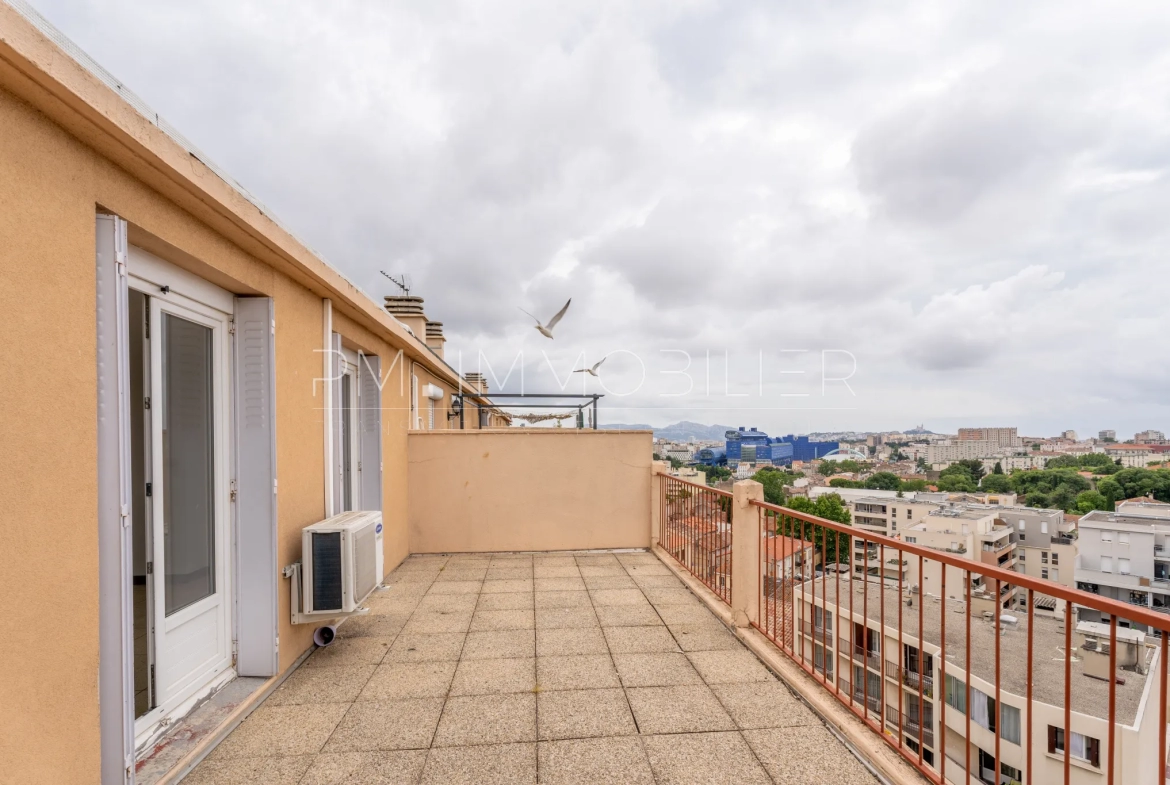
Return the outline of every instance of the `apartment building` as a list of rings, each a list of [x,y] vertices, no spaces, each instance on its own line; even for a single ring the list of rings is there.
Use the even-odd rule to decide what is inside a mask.
[[[920,521],[902,530],[902,539],[907,542],[963,557],[969,560],[1013,571],[1016,563],[1016,540],[1013,530],[1000,519],[998,508],[985,507],[953,506],[930,512]],[[932,561],[925,564],[920,577],[918,559],[909,559],[908,574],[911,584],[919,586],[924,593],[940,593],[944,578],[941,571],[946,570],[945,581],[947,586],[962,587],[965,579],[964,570]],[[997,598],[995,585],[986,584],[978,574],[972,580],[973,600],[992,607],[1011,608],[1015,602],[1016,590],[1012,584],[1000,584]]]
[[[1116,431],[1111,429],[1107,429],[1099,431],[1098,439],[1102,441],[1116,441]]]
[[[948,582],[946,597],[907,589],[901,593],[887,584],[835,577],[802,583],[795,591],[801,641],[800,650],[807,661],[904,746],[921,755],[923,762],[937,773],[945,766],[945,779],[959,783],[968,767],[972,783],[1023,783],[1031,734],[1031,783],[1063,782],[1065,750],[1071,755],[1070,783],[1096,785],[1106,781],[1109,728],[1109,626],[1085,622],[1076,625],[1072,638],[1076,653],[1067,676],[1073,703],[1066,726],[1064,657],[1036,657],[1029,672],[1024,655],[1029,640],[1038,652],[1064,651],[1066,634],[1062,620],[1042,616],[1027,617],[978,613],[968,626],[957,622],[966,611],[961,584]],[[1151,698],[1158,679],[1148,677],[1157,663],[1158,652],[1142,631],[1119,629],[1117,637],[1119,676],[1114,688],[1116,745],[1124,751],[1158,743],[1158,712]],[[1133,755],[1119,754],[1114,762],[1115,782],[1155,785],[1156,770]]]
[[[1122,466],[1128,468],[1144,468],[1149,462],[1155,458],[1156,452],[1152,444],[1126,444],[1108,444],[1104,445],[1105,454],[1115,461],[1120,461]]]
[[[1122,602],[1149,608],[1162,613],[1170,613],[1170,505],[1143,500],[1120,502],[1114,512],[1094,511],[1082,516],[1078,523],[1078,552],[1075,570],[1076,588]],[[1107,621],[1099,613],[1080,607],[1079,616],[1080,620]]]
[[[1157,430],[1145,430],[1135,434],[1134,438],[1134,442],[1138,444],[1166,444],[1165,433]]]
[[[1022,443],[1018,433],[1018,429],[1014,427],[994,427],[992,428],[960,428],[957,439],[961,441],[986,441],[994,444],[1000,448],[1009,449],[1021,447]]]
[[[1010,527],[1014,527],[1016,534],[1016,571],[1033,577],[1058,583],[1070,589],[1076,586],[1075,572],[1078,549],[1078,535],[1075,523],[1066,522],[1062,511],[1010,506],[999,509],[999,517]],[[1034,594],[1034,604],[1038,610],[1064,616],[1064,601],[1049,595]],[[1026,594],[1022,593],[1018,597],[1018,603],[1021,608],[1026,606]]]
[[[947,442],[929,445],[926,449],[925,457],[928,464],[935,466],[944,466],[962,460],[983,459],[988,457],[1004,455],[1011,452],[1013,448],[1006,447],[994,440],[966,440],[960,439]]]
[[[914,499],[893,497],[869,496],[849,500],[848,505],[852,514],[853,526],[865,531],[900,539],[900,526],[904,529],[923,519],[930,513],[942,508],[943,504],[938,502],[921,502]],[[887,581],[907,581],[909,577],[907,560],[897,558],[897,554],[889,554],[883,559],[883,549],[861,537],[854,537],[852,543],[854,571],[859,577],[863,572],[876,578],[880,574]]]

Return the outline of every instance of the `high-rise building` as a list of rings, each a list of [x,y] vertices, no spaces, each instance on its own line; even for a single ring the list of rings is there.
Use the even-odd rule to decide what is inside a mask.
[[[1141,432],[1136,433],[1134,437],[1134,442],[1138,444],[1146,444],[1161,443],[1165,441],[1165,436],[1163,432],[1155,430],[1146,430]]]
[[[994,427],[990,428],[959,428],[958,439],[963,441],[970,440],[994,442],[1002,447],[1019,447],[1021,443],[1017,427]]]
[[[1099,440],[1104,441],[1116,441],[1116,430],[1101,430],[1098,435]]]
[[[1062,439],[1073,441],[1077,441],[1077,435],[1075,430],[1066,430],[1062,432]]]

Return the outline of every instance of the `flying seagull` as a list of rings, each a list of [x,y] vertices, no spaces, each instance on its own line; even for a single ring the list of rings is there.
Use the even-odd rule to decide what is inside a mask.
[[[535,327],[541,334],[552,340],[553,336],[552,331],[565,314],[569,307],[571,299],[549,320],[547,325],[543,325],[535,316],[521,308],[521,310],[535,320],[537,323]]]
[[[608,356],[604,357],[590,368],[577,369],[572,372],[576,373],[587,373],[595,377],[599,377],[597,371]]]

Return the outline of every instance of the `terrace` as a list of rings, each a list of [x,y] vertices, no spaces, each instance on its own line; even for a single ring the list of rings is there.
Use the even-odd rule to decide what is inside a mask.
[[[730,494],[667,476],[659,464],[647,479],[612,432],[609,450],[579,457],[603,468],[617,493],[604,499],[544,484],[521,502],[508,501],[508,461],[486,477],[469,456],[460,494],[438,494],[438,517],[421,507],[412,514],[412,541],[440,551],[461,537],[509,546],[493,552],[415,553],[400,564],[368,603],[371,613],[345,621],[333,646],[315,651],[191,772],[187,782],[725,782],[944,783],[1000,773],[1010,782],[1163,782],[1165,758],[1155,753],[1166,727],[1165,646],[1151,635],[1132,647],[1137,665],[1113,661],[1109,640],[1124,619],[1170,631],[1166,617],[984,564],[765,504],[760,484],[745,480]],[[915,559],[962,572],[939,601],[906,584],[864,580],[834,568],[853,549],[851,537],[898,560]],[[568,435],[483,434],[476,437],[412,435],[411,489],[451,472],[451,461],[433,460],[444,441],[488,440],[494,456],[509,454],[508,439],[561,450]],[[979,611],[976,577],[994,594],[1018,584],[1030,602],[1019,620]],[[1108,614],[1092,646],[1072,634],[1076,604]],[[1067,601],[1064,619],[1034,617],[1029,606],[1042,590]],[[1070,758],[1054,745],[1053,729],[1071,728],[1076,745]],[[504,508],[511,502],[544,515],[540,527]],[[557,505],[572,492],[577,505],[571,515]],[[984,705],[1015,713],[992,721]],[[507,460],[531,466],[532,456],[520,451]],[[618,519],[621,500],[636,513]],[[530,540],[543,550],[521,549]]]
[[[873,783],[877,781],[816,714],[750,652],[656,555],[645,551],[414,555],[387,577],[387,588],[370,601],[371,614],[343,623],[337,643],[318,650],[196,768],[185,783],[490,782],[600,782]]]

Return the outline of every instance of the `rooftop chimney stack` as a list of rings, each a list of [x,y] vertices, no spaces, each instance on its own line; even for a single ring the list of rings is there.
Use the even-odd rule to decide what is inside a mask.
[[[384,297],[386,310],[397,319],[408,327],[418,340],[430,344],[427,340],[427,321],[423,308],[423,298],[409,295],[389,295]]]
[[[434,350],[440,358],[444,358],[444,353],[445,337],[443,333],[443,326],[442,322],[427,321],[425,326],[427,346]]]
[[[482,395],[486,395],[488,391],[488,386],[486,379],[482,373],[474,372],[468,372],[464,377],[466,381],[472,389]]]

